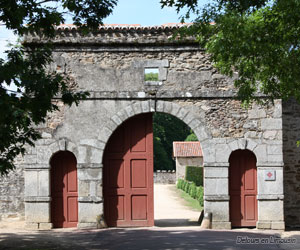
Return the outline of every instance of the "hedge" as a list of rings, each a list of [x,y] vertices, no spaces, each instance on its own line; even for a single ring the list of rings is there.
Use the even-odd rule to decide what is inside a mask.
[[[197,185],[193,182],[191,182],[181,179],[179,179],[177,183],[177,188],[182,190],[189,194],[191,197],[199,201],[200,205],[203,206],[204,204],[203,199],[204,191],[203,186],[195,186]]]
[[[188,181],[193,182],[197,185],[195,186],[203,186],[203,167],[190,166],[186,166],[186,170],[185,179]]]

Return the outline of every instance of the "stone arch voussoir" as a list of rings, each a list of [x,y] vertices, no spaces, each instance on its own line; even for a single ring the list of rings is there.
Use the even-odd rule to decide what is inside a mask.
[[[77,160],[79,156],[78,154],[78,150],[75,144],[66,138],[59,138],[58,140],[51,144],[47,147],[48,149],[46,153],[45,152],[45,157],[50,167],[50,161],[53,155],[58,152],[61,151],[68,151],[74,154]]]
[[[195,114],[183,107],[178,104],[166,101],[160,101],[149,100],[145,101],[138,101],[129,105],[123,109],[113,116],[102,129],[103,132],[99,138],[106,145],[109,139],[118,126],[128,119],[134,116],[142,113],[155,112],[160,112],[169,114],[174,116],[186,123],[189,127],[193,130],[200,142],[204,142],[212,137],[210,132],[206,126],[205,122]],[[206,148],[202,148],[204,157],[208,152],[206,152]]]
[[[259,143],[251,139],[245,138],[241,138],[237,139],[228,143],[229,147],[231,150],[231,152],[228,157],[228,162],[229,160],[230,154],[235,151],[241,149],[241,150],[246,149],[247,149],[255,154],[256,157],[258,162],[261,161],[263,161],[263,159],[260,159],[260,154],[257,154],[256,150]]]

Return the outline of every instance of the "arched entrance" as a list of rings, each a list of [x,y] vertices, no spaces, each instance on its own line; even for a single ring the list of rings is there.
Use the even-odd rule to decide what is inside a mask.
[[[131,226],[154,226],[153,196],[153,143],[152,116],[151,112],[135,116],[125,121],[122,125],[118,127],[109,140],[104,153],[103,187],[104,199],[104,215],[108,226],[130,227]]]
[[[77,164],[75,156],[71,152],[65,151],[61,151],[53,155],[50,162],[51,168],[51,199],[52,197],[51,206],[51,222],[53,223],[53,227],[58,228],[77,227],[78,221],[78,196],[77,173]]]
[[[256,159],[255,154],[248,150],[235,150],[231,155],[229,159],[230,166],[229,169],[229,184],[230,206],[230,219],[233,227],[255,227],[258,218],[257,213],[257,176]]]

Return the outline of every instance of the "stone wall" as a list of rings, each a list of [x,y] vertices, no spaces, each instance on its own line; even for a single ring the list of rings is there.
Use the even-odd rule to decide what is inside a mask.
[[[163,171],[157,170],[159,171],[154,172],[154,177],[153,175],[154,181],[154,183],[161,184],[175,184],[176,182],[176,172],[174,171]]]
[[[79,90],[86,90],[91,93],[90,97],[77,106],[65,107],[61,105],[59,111],[50,115],[45,124],[39,126],[43,138],[36,143],[36,147],[24,157],[25,179],[25,211],[28,228],[51,228],[50,213],[50,170],[49,161],[52,155],[61,149],[71,151],[77,158],[79,195],[78,199],[79,219],[79,227],[91,227],[96,226],[95,218],[103,212],[102,181],[102,159],[107,142],[112,134],[126,119],[142,113],[153,112],[161,112],[171,114],[184,122],[193,130],[200,141],[204,160],[204,204],[205,210],[213,213],[213,228],[230,228],[228,183],[229,183],[228,171],[230,154],[237,149],[247,149],[253,151],[257,158],[258,180],[258,228],[267,228],[280,229],[284,228],[283,209],[282,132],[281,101],[276,101],[274,106],[264,107],[255,104],[248,109],[243,108],[240,102],[235,99],[235,92],[232,79],[219,74],[210,62],[209,57],[194,41],[173,42],[168,39],[173,30],[163,29],[159,30],[129,29],[127,33],[123,30],[105,30],[84,39],[74,31],[60,31],[64,34],[55,38],[54,62],[50,68],[67,75],[72,79],[72,88]],[[144,69],[148,67],[159,68],[159,83],[144,82]],[[264,171],[269,169],[276,171],[277,180],[269,182],[264,181]],[[28,39],[27,44],[37,41]]]
[[[284,193],[285,197],[284,204],[284,209],[286,225],[289,227],[300,227],[300,147],[297,147],[296,144],[297,140],[300,140],[300,105],[293,100],[284,102],[283,107],[283,148],[284,170]]]
[[[24,171],[22,167],[17,167],[14,171],[10,171],[8,175],[0,177],[0,220],[8,217],[10,218],[14,218],[18,217],[20,219],[24,218],[25,213],[24,212]]]
[[[263,140],[273,140],[282,141],[282,133],[281,129],[282,127],[281,114],[282,110],[281,105],[281,101],[277,100],[275,101],[274,105],[263,106],[258,104],[254,104],[247,108],[242,106],[239,100],[215,98],[213,99],[205,100],[201,99],[197,100],[193,100],[177,101],[177,103],[191,111],[200,112],[201,117],[205,118],[205,123],[210,130],[214,138],[250,138],[261,142]]]

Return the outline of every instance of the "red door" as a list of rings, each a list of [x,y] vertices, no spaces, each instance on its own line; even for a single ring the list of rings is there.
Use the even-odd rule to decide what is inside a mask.
[[[104,216],[109,227],[154,226],[153,196],[153,143],[152,120],[152,113],[135,116],[124,122],[113,134],[109,141],[105,151],[104,160],[104,181],[103,185],[104,189]]]
[[[230,191],[229,189],[230,199],[230,214],[231,222],[233,227],[255,227],[257,219],[257,180],[256,159],[255,155],[251,152],[247,150],[237,150],[232,153],[229,160],[230,164],[229,173]]]
[[[51,166],[51,195],[52,199],[51,204],[51,221],[56,228],[77,227],[78,219],[78,202],[77,179],[77,175],[76,160],[75,156],[71,153],[66,151],[62,151],[54,155],[50,162]]]

